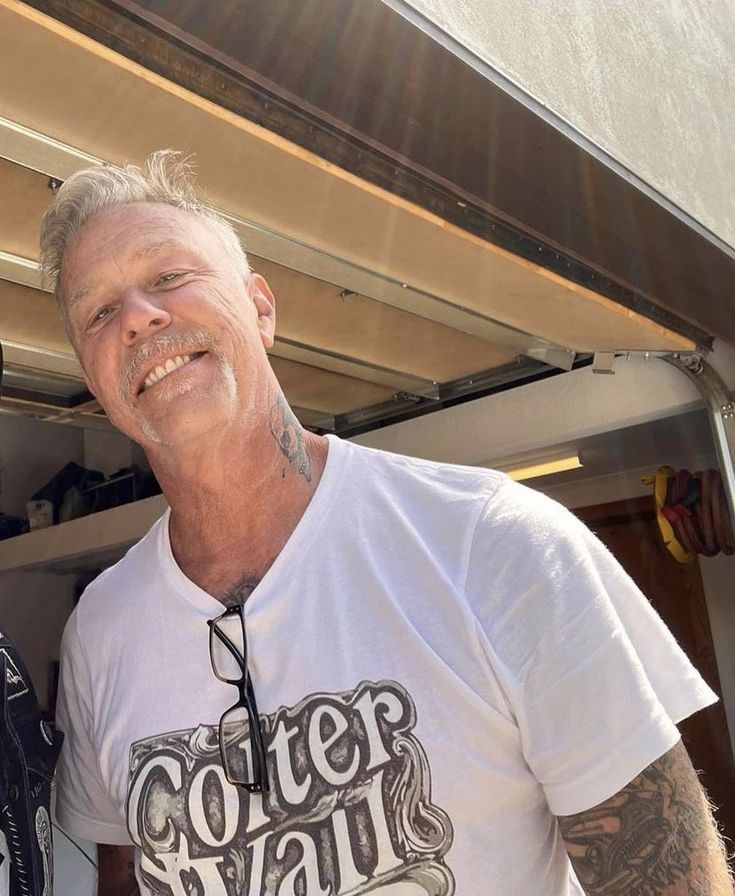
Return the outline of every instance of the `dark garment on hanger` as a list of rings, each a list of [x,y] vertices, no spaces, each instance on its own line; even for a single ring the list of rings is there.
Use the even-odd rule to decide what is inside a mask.
[[[51,783],[63,736],[52,728],[48,716],[40,710],[28,672],[17,650],[4,633],[0,632],[0,697],[2,704],[0,715],[0,835],[0,852],[3,862],[9,863],[9,890],[7,896],[53,896],[53,871],[52,831],[50,813]],[[0,868],[0,881],[7,877],[4,868]]]

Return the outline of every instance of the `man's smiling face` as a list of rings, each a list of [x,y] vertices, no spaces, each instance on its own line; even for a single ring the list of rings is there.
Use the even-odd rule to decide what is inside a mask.
[[[115,207],[93,216],[67,246],[61,271],[60,291],[70,319],[72,336],[90,389],[99,400],[113,424],[144,446],[159,443],[174,445],[229,425],[238,413],[267,409],[270,368],[265,351],[273,342],[274,300],[263,278],[243,272],[207,219],[165,204],[139,203]]]

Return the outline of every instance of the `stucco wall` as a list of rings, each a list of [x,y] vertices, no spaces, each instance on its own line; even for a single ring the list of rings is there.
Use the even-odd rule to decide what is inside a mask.
[[[565,0],[385,0],[395,8],[411,6],[615,158],[621,164],[729,244],[735,246],[735,52],[735,3],[724,0]]]

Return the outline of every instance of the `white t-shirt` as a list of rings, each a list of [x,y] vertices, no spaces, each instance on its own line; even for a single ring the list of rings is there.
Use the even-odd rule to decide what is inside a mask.
[[[72,833],[101,843],[137,844],[142,893],[172,896],[321,896],[351,893],[563,896],[570,892],[570,869],[554,817],[583,811],[611,796],[678,741],[675,722],[716,700],[637,588],[603,546],[567,510],[495,472],[443,465],[379,452],[330,438],[326,469],[308,508],[277,560],[245,604],[248,662],[265,731],[271,791],[264,799],[227,783],[220,766],[217,729],[220,715],[237,700],[237,689],[214,678],[209,657],[207,621],[223,612],[219,602],[185,577],[172,557],[165,514],[139,544],[88,588],[69,622],[64,636],[59,725],[67,733],[59,772],[58,819]]]

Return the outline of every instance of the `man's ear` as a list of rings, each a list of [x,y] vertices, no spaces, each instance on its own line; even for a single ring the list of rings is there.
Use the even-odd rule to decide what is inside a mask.
[[[255,306],[258,317],[258,326],[265,349],[270,349],[274,343],[276,316],[276,304],[275,297],[264,277],[259,274],[251,273],[247,283],[248,292]]]

